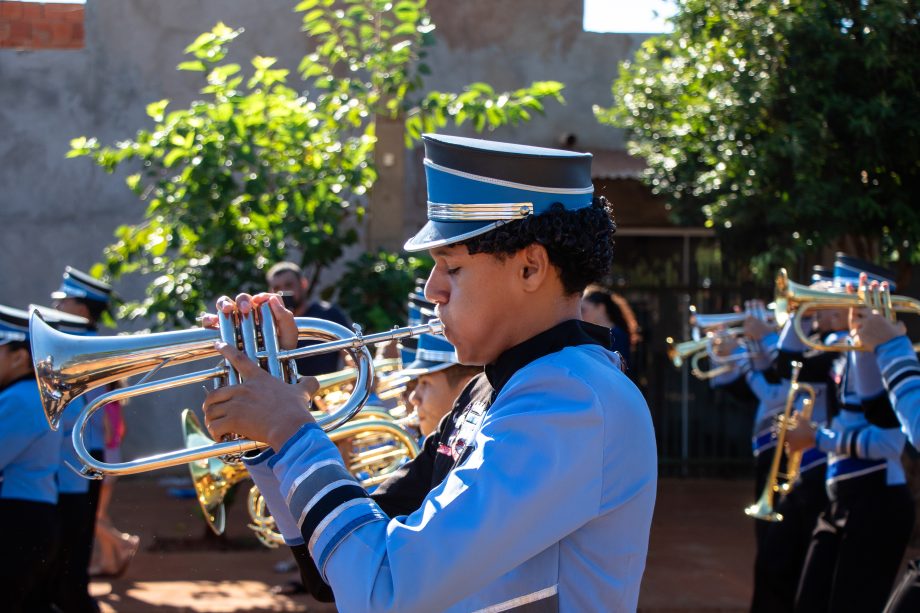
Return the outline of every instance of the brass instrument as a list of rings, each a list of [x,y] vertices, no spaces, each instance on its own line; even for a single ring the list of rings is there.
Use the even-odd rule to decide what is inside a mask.
[[[247,469],[240,463],[227,463],[215,458],[195,460],[188,464],[197,498],[206,522],[215,534],[223,534],[225,527],[225,509],[223,501],[228,492],[233,486],[249,477]],[[195,448],[214,443],[204,430],[193,412],[185,408],[182,413],[183,436],[187,448]]]
[[[807,410],[807,418],[810,418],[811,412],[816,396],[815,390],[811,386],[797,382],[802,366],[802,362],[793,362],[790,386],[787,397],[783,415],[777,420],[776,438],[777,442],[764,490],[758,501],[746,508],[745,512],[748,516],[766,521],[775,522],[784,520],[782,514],[776,512],[774,502],[776,494],[780,492],[787,493],[798,476],[798,470],[801,460],[801,453],[794,454],[788,463],[786,473],[782,476],[779,469],[784,452],[786,430],[795,423],[792,416],[795,400],[799,393],[805,393],[807,397],[804,402],[803,413]],[[780,484],[779,480],[781,476],[785,478],[785,483]],[[796,462],[793,468],[791,462]]]
[[[860,286],[854,294],[832,292],[812,288],[789,280],[786,269],[781,269],[776,278],[776,302],[788,313],[797,313],[793,325],[795,332],[805,345],[817,351],[834,351],[839,352],[864,350],[861,345],[843,344],[828,345],[816,342],[801,328],[806,311],[822,309],[865,308],[877,309],[883,314],[893,320],[896,312],[920,314],[920,301],[906,296],[890,295],[887,291],[876,292]],[[920,344],[914,344],[915,351],[920,350]]]
[[[420,448],[415,438],[390,418],[386,419],[369,416],[362,419],[360,412],[357,418],[331,432],[330,437],[334,443],[352,438],[351,456],[345,460],[348,468],[366,489],[375,486],[387,479],[400,465],[418,455]],[[208,525],[216,534],[224,533],[226,512],[223,501],[231,487],[250,477],[243,463],[226,463],[216,458],[189,462],[194,489]],[[257,487],[253,486],[247,495],[247,508],[250,518],[248,526],[265,546],[274,548],[284,543]],[[182,415],[184,435],[187,448],[213,443],[193,413],[186,409]]]
[[[83,464],[81,473],[88,478],[100,478],[106,474],[120,475],[133,474],[215,457],[237,454],[266,447],[263,443],[242,438],[189,449],[171,451],[146,458],[116,464],[101,462],[91,456],[83,443],[84,431],[92,415],[107,403],[190,384],[212,381],[229,384],[240,384],[240,375],[225,361],[213,368],[154,381],[146,381],[163,367],[219,356],[214,343],[219,340],[241,347],[249,357],[262,363],[273,376],[292,381],[297,374],[293,359],[335,351],[345,351],[351,355],[357,371],[354,390],[348,400],[331,413],[317,417],[317,425],[328,432],[347,422],[367,401],[373,388],[373,365],[368,345],[428,333],[438,333],[443,329],[439,321],[363,336],[358,326],[353,331],[333,322],[309,318],[295,318],[300,339],[326,341],[319,344],[288,350],[279,350],[277,334],[268,303],[261,305],[258,324],[254,311],[246,316],[219,314],[220,330],[199,329],[130,336],[86,337],[58,332],[43,322],[39,312],[33,312],[30,323],[32,354],[46,417],[54,430],[58,427],[64,407],[77,396],[105,384],[139,374],[147,375],[140,383],[104,393],[82,409],[73,429],[74,449]]]
[[[689,362],[692,374],[700,380],[707,380],[728,372],[733,367],[730,363],[751,358],[750,352],[725,356],[720,356],[713,360],[708,351],[716,334],[735,335],[742,333],[740,328],[731,328],[717,333],[711,331],[704,337],[697,340],[690,340],[677,343],[671,336],[665,340],[668,346],[667,354],[673,365],[678,368],[682,367],[685,362]],[[701,361],[707,358],[719,364],[707,370],[702,368]]]

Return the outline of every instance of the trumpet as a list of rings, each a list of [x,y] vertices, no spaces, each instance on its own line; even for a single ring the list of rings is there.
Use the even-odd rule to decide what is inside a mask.
[[[219,330],[199,329],[131,336],[85,337],[58,332],[42,321],[40,312],[33,312],[30,322],[32,354],[43,406],[50,426],[57,430],[64,407],[77,396],[107,383],[140,374],[146,375],[140,383],[102,394],[82,409],[73,428],[74,449],[82,464],[81,474],[88,478],[101,478],[104,474],[122,475],[139,473],[219,456],[230,456],[266,447],[265,443],[243,439],[237,439],[189,449],[171,451],[118,464],[101,462],[91,457],[84,443],[84,431],[92,415],[108,403],[186,385],[211,381],[221,384],[240,384],[240,376],[226,360],[213,368],[153,381],[147,381],[163,367],[219,356],[214,342],[219,340],[242,347],[248,357],[263,364],[273,376],[291,381],[297,377],[293,359],[335,351],[345,351],[351,355],[357,372],[353,391],[349,399],[334,411],[317,419],[318,426],[328,433],[351,419],[367,401],[373,389],[374,369],[368,345],[429,333],[440,334],[443,325],[438,321],[365,336],[358,325],[353,331],[333,322],[309,318],[295,318],[299,339],[326,341],[319,344],[281,351],[270,308],[266,302],[259,309],[261,325],[257,327],[255,311],[244,316],[219,314]]]
[[[794,331],[805,345],[817,351],[834,351],[839,352],[864,350],[861,345],[843,344],[826,345],[812,340],[802,327],[802,320],[808,311],[824,309],[875,308],[893,320],[896,312],[920,314],[920,301],[906,296],[891,295],[887,292],[872,292],[861,286],[854,294],[832,292],[812,288],[789,280],[786,269],[781,269],[776,278],[776,301],[786,313],[797,313],[793,323]],[[914,344],[915,351],[920,350],[920,344]]]
[[[780,464],[783,457],[786,431],[795,422],[792,413],[796,397],[801,393],[806,395],[803,408],[803,418],[809,419],[816,396],[815,389],[806,384],[797,382],[802,366],[802,362],[793,362],[790,387],[788,392],[783,415],[778,419],[776,435],[777,443],[765,486],[761,496],[756,502],[745,509],[745,514],[756,519],[773,522],[783,521],[783,515],[775,510],[774,500],[777,493],[788,493],[797,477],[802,455],[796,452],[788,461],[785,475],[780,473]],[[780,485],[779,480],[782,475],[786,482]]]

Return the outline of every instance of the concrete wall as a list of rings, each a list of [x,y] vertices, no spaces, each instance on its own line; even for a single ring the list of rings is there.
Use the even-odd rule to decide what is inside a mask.
[[[169,97],[178,108],[195,98],[199,86],[198,75],[173,69],[183,59],[182,48],[219,21],[247,30],[232,46],[231,58],[244,64],[255,55],[277,56],[284,67],[295,68],[309,46],[290,1],[276,0],[92,0],[86,4],[85,49],[63,51],[0,51],[0,303],[23,307],[30,302],[46,303],[66,264],[86,269],[99,259],[117,224],[138,222],[145,207],[124,187],[123,176],[108,176],[86,159],[65,160],[71,138],[93,135],[106,144],[134,135],[137,129],[151,125],[143,112],[147,103]],[[590,112],[593,103],[610,104],[610,87],[618,62],[628,57],[644,37],[632,35],[610,35],[582,32],[582,0],[431,0],[430,5],[439,41],[427,60],[434,73],[427,82],[431,89],[457,90],[469,82],[487,81],[500,90],[517,88],[536,80],[556,79],[567,83],[565,107],[549,102],[546,115],[525,126],[499,130],[492,137],[552,147],[565,132],[578,135],[578,148],[616,149],[623,145],[619,131],[597,125]],[[126,456],[148,452],[178,441],[178,409],[200,403],[200,392],[136,400],[130,409]],[[389,198],[388,212],[403,209],[402,230],[405,235],[417,229],[425,213],[419,151],[404,152],[396,130],[388,130],[385,144],[404,157],[391,167],[398,173],[405,165],[404,194],[380,193],[380,202]],[[376,244],[398,243],[400,224],[391,221],[369,235]],[[128,279],[115,288],[127,298],[140,296],[143,286],[139,279]],[[388,177],[382,184],[398,191],[400,181]]]

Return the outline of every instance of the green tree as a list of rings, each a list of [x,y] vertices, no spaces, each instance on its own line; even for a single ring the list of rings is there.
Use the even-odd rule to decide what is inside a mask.
[[[405,325],[408,314],[407,310],[408,294],[414,290],[417,278],[427,278],[434,263],[427,255],[419,256],[413,255],[403,256],[381,250],[375,253],[368,252],[347,263],[345,272],[337,288],[326,288],[325,297],[331,297],[331,290],[336,289],[338,293],[338,304],[350,314],[353,320],[359,322],[369,330],[384,330],[396,325]]]
[[[289,72],[275,67],[275,58],[256,57],[246,76],[239,65],[225,61],[230,42],[242,32],[220,23],[185,49],[191,58],[177,68],[202,73],[202,98],[184,109],[167,112],[168,100],[152,103],[147,110],[155,126],[110,147],[86,136],[72,141],[71,157],[88,156],[110,173],[123,164],[136,171],[127,178],[128,186],[147,203],[142,223],[119,227],[95,273],[116,278],[134,272],[151,277],[144,300],[125,304],[121,316],[152,319],[156,326],[189,324],[220,293],[257,290],[263,286],[263,267],[281,259],[298,259],[317,287],[323,270],[342,256],[344,248],[357,242],[367,194],[377,177],[373,164],[376,118],[381,115],[405,120],[407,146],[424,131],[470,122],[478,131],[529,120],[533,113],[542,113],[546,98],[562,101],[560,82],[538,82],[517,91],[497,92],[485,83],[474,83],[457,93],[424,91],[425,47],[433,43],[433,29],[424,0],[389,2],[378,0],[307,0],[296,7],[316,49],[299,64],[301,83],[288,84]],[[393,268],[410,276],[412,267],[400,265]]]
[[[624,63],[613,87],[614,107],[594,109],[600,122],[626,128],[631,152],[644,158],[649,166],[645,177],[654,192],[664,195],[678,222],[714,227],[728,252],[751,258],[754,271],[768,275],[777,264],[788,265],[805,253],[827,246],[840,247],[862,257],[900,262],[904,271],[910,263],[920,261],[920,210],[915,205],[920,191],[920,65],[914,60],[920,46],[919,3],[908,0],[753,0],[679,0],[672,33],[647,39],[632,61]]]

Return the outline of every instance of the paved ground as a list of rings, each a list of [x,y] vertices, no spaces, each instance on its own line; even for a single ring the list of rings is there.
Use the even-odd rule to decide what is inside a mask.
[[[276,573],[273,566],[290,558],[286,550],[267,550],[258,545],[246,527],[244,500],[237,500],[228,513],[229,550],[216,550],[202,538],[205,526],[197,514],[194,500],[172,497],[166,484],[145,478],[126,478],[117,484],[113,516],[118,527],[142,536],[142,549],[123,577],[93,582],[92,590],[98,596],[106,613],[189,612],[312,611],[335,610],[304,596],[287,597],[271,594],[269,588],[295,577],[295,573]],[[753,537],[753,527],[741,509],[751,502],[751,486],[747,481],[687,480],[664,480],[660,482],[649,555],[640,601],[640,612],[745,612],[750,595]]]

